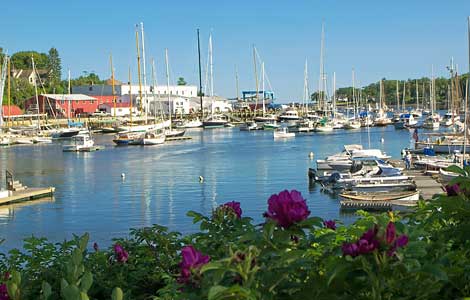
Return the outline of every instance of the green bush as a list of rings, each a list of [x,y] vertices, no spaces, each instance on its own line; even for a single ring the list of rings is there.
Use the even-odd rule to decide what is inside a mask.
[[[312,217],[300,193],[293,191],[270,196],[264,224],[254,224],[252,219],[243,216],[239,203],[231,202],[216,208],[209,217],[192,211],[187,214],[201,227],[199,232],[185,236],[158,225],[140,229],[132,229],[129,239],[114,240],[112,248],[100,250],[98,245],[89,246],[87,234],[59,244],[50,243],[46,239],[30,238],[25,240],[24,251],[14,250],[0,256],[0,270],[1,274],[0,299],[262,299],[458,299],[470,294],[470,180],[465,170],[457,169],[462,175],[448,187],[448,195],[436,196],[432,201],[419,203],[417,209],[407,213],[387,213],[376,215],[361,212],[358,220],[347,227],[338,222]]]

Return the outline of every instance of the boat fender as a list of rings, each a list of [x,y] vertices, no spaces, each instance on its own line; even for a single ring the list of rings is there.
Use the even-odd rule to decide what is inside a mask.
[[[199,182],[202,183],[204,182],[204,177],[203,176],[199,176]]]
[[[315,153],[311,152],[309,154],[310,159],[313,159],[314,158],[314,154]]]
[[[382,145],[383,144],[385,140],[384,139],[382,136],[381,141]]]
[[[124,174],[126,173],[121,173],[121,179],[123,179],[124,180],[126,175]]]

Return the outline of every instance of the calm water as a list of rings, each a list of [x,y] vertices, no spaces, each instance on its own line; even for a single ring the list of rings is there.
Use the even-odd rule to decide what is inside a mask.
[[[112,136],[95,136],[96,143],[106,146],[105,150],[92,153],[63,153],[61,144],[0,148],[0,178],[3,188],[5,169],[12,170],[18,179],[30,187],[56,186],[55,199],[0,207],[0,238],[6,239],[0,250],[20,246],[23,238],[33,235],[46,237],[56,242],[71,237],[73,233],[91,232],[91,241],[107,244],[114,237],[125,236],[130,228],[147,226],[158,223],[183,232],[189,232],[197,229],[185,214],[189,209],[208,214],[212,208],[227,201],[235,200],[241,202],[244,214],[260,222],[262,213],[266,210],[268,196],[284,189],[296,189],[302,192],[308,203],[313,215],[350,221],[355,217],[340,214],[338,199],[321,192],[318,186],[308,188],[307,168],[315,165],[314,160],[341,151],[344,144],[361,143],[366,147],[368,143],[367,130],[351,131],[338,130],[332,133],[305,135],[283,141],[273,141],[272,132],[240,132],[238,128],[208,130],[195,130],[187,133],[193,140],[169,143],[160,146],[142,147],[114,147],[111,142]],[[409,145],[410,134],[408,130],[395,130],[392,125],[385,128],[370,128],[371,147],[382,149],[394,157],[399,157],[401,148]],[[313,161],[307,155],[312,151],[316,154]],[[198,182],[201,174],[205,179],[203,183]],[[121,180],[121,173],[125,173],[125,179]],[[385,140],[383,144],[379,141],[382,136]]]

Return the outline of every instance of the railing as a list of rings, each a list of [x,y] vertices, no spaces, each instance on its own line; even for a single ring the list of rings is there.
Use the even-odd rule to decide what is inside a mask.
[[[6,171],[6,185],[8,190],[12,190],[13,188],[14,181],[14,177],[12,173],[7,170]]]

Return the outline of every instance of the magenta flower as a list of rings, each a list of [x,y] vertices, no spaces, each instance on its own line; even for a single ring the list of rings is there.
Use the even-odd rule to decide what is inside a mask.
[[[5,283],[1,284],[0,285],[0,300],[8,300],[10,299],[8,294],[7,287]]]
[[[230,201],[232,202],[228,202],[220,206],[223,207],[229,208],[238,216],[236,217],[241,218],[242,214],[242,210],[240,204],[240,202]]]
[[[119,244],[115,244],[114,247],[115,257],[118,262],[123,263],[127,262],[128,258],[128,252]]]
[[[332,230],[336,230],[336,224],[334,220],[326,220],[322,222],[326,229],[327,228]]]
[[[191,244],[182,248],[181,252],[182,260],[180,264],[181,272],[180,276],[179,281],[183,283],[188,282],[191,275],[191,270],[196,270],[210,261],[210,256],[204,255],[200,252],[195,249]]]
[[[310,212],[308,209],[305,199],[304,199],[299,191],[293,190],[290,193],[287,189],[277,194],[273,194],[268,200],[268,211],[263,215],[276,221],[278,225],[284,228],[287,228],[293,224],[305,220],[309,216]]]
[[[356,243],[343,243],[342,247],[342,251],[344,256],[348,255],[352,257],[355,257],[359,255],[359,251],[358,247]]]
[[[395,226],[393,222],[389,222],[386,229],[386,235],[385,233],[386,239],[386,241],[389,245],[392,244],[396,237],[396,230]]]
[[[99,247],[97,243],[95,242],[93,245],[93,250],[94,248],[95,252],[98,252],[99,251]]]
[[[459,185],[458,184],[454,184],[452,185],[447,185],[446,184],[445,189],[447,193],[447,196],[456,196],[461,193],[461,190]]]

